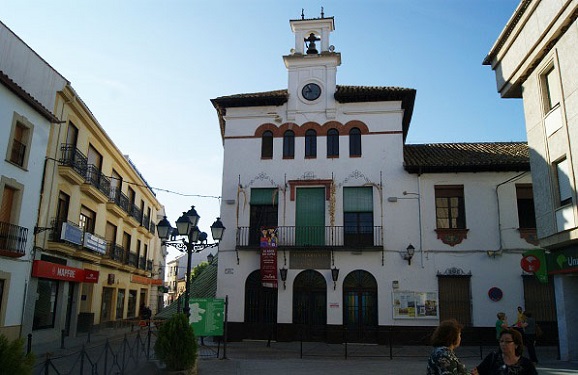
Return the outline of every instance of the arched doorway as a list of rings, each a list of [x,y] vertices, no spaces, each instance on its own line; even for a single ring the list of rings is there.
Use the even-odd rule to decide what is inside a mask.
[[[293,323],[298,330],[297,335],[297,339],[302,339],[308,341],[324,341],[326,337],[327,311],[327,286],[325,278],[318,272],[314,270],[306,270],[297,275],[294,282],[293,307]]]
[[[343,322],[344,326],[347,330],[347,341],[352,342],[377,342],[378,319],[377,298],[377,283],[374,277],[369,272],[361,270],[355,270],[348,274],[343,282]]]
[[[245,313],[244,318],[246,329],[246,337],[252,339],[276,339],[276,334],[277,312],[278,290],[275,288],[267,288],[263,287],[261,281],[260,270],[255,270],[248,277],[245,284]]]

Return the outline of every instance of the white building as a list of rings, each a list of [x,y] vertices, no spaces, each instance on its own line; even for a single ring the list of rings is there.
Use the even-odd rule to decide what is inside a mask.
[[[7,27],[0,22],[0,152],[3,156],[0,168],[0,333],[12,339],[20,336],[25,302],[25,295],[30,278],[31,262],[34,249],[34,232],[38,211],[46,152],[51,125],[59,121],[51,112],[54,105],[56,94],[67,82],[64,78],[37,55]]]
[[[578,299],[574,297],[578,291],[578,230],[577,187],[578,163],[572,158],[578,151],[576,147],[578,120],[578,25],[578,2],[570,0],[545,1],[523,0],[519,5],[499,36],[484,62],[495,70],[498,91],[503,98],[523,98],[527,134],[534,186],[538,238],[542,247],[548,250],[547,269],[555,287],[560,352],[562,360],[578,360],[578,328],[575,324],[578,312]]]
[[[342,57],[329,42],[334,29],[333,17],[289,21],[296,40],[291,54],[283,57],[288,73],[288,87],[282,90],[224,96],[211,100],[218,113],[224,145],[222,222],[237,229],[227,231],[219,247],[217,298],[228,296],[229,339],[274,337],[278,340],[312,339],[339,342],[346,336],[346,340],[383,343],[393,334],[396,342],[421,343],[440,319],[456,318],[472,329],[466,340],[494,340],[496,313],[503,311],[514,317],[518,304],[533,309],[538,320],[554,325],[553,308],[542,302],[550,298],[549,289],[519,267],[523,252],[536,247],[527,145],[523,143],[442,144],[406,145],[416,91],[402,87],[337,86],[336,73]],[[263,228],[274,228],[274,241],[268,242],[260,238]],[[260,242],[274,250],[260,251]]]

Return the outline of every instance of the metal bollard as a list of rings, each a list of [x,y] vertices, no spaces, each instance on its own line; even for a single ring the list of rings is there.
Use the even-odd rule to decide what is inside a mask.
[[[87,343],[90,343],[91,342],[91,338],[92,326],[94,325],[90,324],[88,328],[87,341]]]
[[[30,333],[26,336],[28,337],[27,342],[27,353],[28,355],[31,351],[32,339],[32,334]]]
[[[65,347],[64,343],[65,335],[66,330],[65,332],[65,330],[61,330],[61,347],[59,348],[64,349]]]

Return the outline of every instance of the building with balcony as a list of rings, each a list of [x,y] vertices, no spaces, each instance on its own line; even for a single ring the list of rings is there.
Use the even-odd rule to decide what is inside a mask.
[[[61,122],[50,134],[36,237],[37,250],[33,262],[27,305],[30,312],[25,328],[34,334],[36,340],[50,339],[64,330],[71,336],[94,325],[104,325],[118,320],[138,318],[140,305],[149,306],[154,314],[162,304],[163,276],[158,270],[164,268],[166,252],[155,233],[157,217],[165,212],[152,190],[131,160],[118,149],[86,105],[69,84],[57,94],[55,107],[60,115]]]
[[[281,90],[223,96],[211,100],[218,116],[224,147],[224,161],[221,216],[224,223],[237,223],[236,231],[228,231],[219,246],[217,298],[228,296],[228,332],[231,340],[256,339],[385,342],[394,337],[397,342],[420,343],[442,319],[456,318],[472,332],[463,338],[494,343],[496,312],[514,313],[519,304],[533,310],[535,318],[546,326],[556,325],[553,310],[550,284],[541,284],[533,274],[523,271],[519,266],[524,253],[537,247],[528,148],[524,142],[494,143],[406,144],[416,93],[412,88],[337,85],[337,69],[342,57],[329,42],[334,28],[334,18],[322,17],[289,21],[296,40],[290,54],[283,57],[288,73],[288,87]]]
[[[42,174],[49,135],[52,126],[58,122],[52,111],[54,107],[56,92],[64,87],[67,81],[36,54],[7,27],[0,21],[0,151],[3,157],[0,167],[0,333],[12,339],[20,336],[22,325],[22,317],[25,310],[25,297],[34,246],[34,233],[42,183]]]
[[[578,300],[574,297],[578,289],[578,229],[577,188],[578,162],[574,162],[573,157],[578,151],[575,143],[578,139],[576,132],[578,125],[578,56],[576,52],[578,45],[578,2],[569,0],[550,1],[522,0],[483,62],[495,71],[498,92],[504,98],[523,98],[525,118],[536,204],[537,235],[541,247],[547,249],[549,253],[542,267],[546,267],[555,288],[560,353],[562,360],[578,360],[578,342],[575,338],[578,330],[575,324],[578,307]]]

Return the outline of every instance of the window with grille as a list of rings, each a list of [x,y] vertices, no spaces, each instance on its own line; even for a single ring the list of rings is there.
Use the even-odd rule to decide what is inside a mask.
[[[436,225],[438,229],[466,229],[465,213],[464,190],[462,185],[448,185],[446,186],[435,186],[436,219]]]
[[[79,226],[83,231],[94,234],[95,224],[96,213],[93,211],[82,205],[79,220]]]

